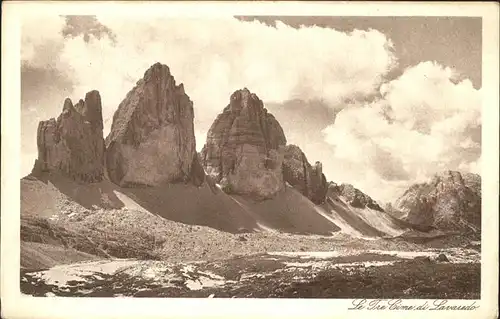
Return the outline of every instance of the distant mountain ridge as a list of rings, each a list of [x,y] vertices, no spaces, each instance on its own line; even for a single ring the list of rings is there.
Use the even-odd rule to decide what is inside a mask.
[[[398,198],[393,206],[395,210],[399,211],[402,219],[412,224],[424,226],[430,226],[445,230],[458,230],[467,232],[480,233],[481,229],[481,178],[478,174],[467,173],[463,174],[457,171],[445,171],[434,176],[429,182],[412,185],[400,198]]]

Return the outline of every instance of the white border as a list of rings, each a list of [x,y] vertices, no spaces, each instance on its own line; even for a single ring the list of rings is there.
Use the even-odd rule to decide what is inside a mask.
[[[8,318],[92,318],[127,317],[136,318],[237,317],[242,318],[259,317],[316,318],[381,316],[385,319],[400,317],[414,318],[438,316],[444,318],[496,318],[498,314],[497,302],[498,290],[498,214],[499,174],[498,168],[499,94],[499,44],[498,19],[499,7],[497,3],[462,2],[458,3],[365,2],[343,3],[319,2],[315,3],[295,2],[197,2],[172,2],[168,3],[150,2],[12,2],[2,2],[2,107],[1,218],[1,280],[2,316]],[[482,86],[483,98],[482,121],[482,198],[483,202],[482,235],[482,275],[480,308],[474,312],[466,311],[348,311],[353,299],[203,299],[57,298],[37,298],[19,295],[20,183],[20,20],[32,14],[74,14],[79,15],[108,12],[121,15],[203,16],[240,15],[361,16],[475,16],[483,17],[483,35]],[[419,304],[423,300],[405,300],[406,304]]]

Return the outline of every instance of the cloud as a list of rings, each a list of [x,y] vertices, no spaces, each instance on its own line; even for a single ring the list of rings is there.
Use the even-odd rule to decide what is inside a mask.
[[[168,64],[178,83],[182,82],[195,107],[195,126],[198,132],[206,132],[218,113],[228,104],[230,94],[236,89],[247,87],[267,103],[274,102],[279,103],[298,98],[305,100],[324,100],[329,107],[338,110],[344,106],[346,101],[355,101],[377,93],[385,75],[397,64],[391,41],[383,34],[375,30],[363,31],[355,30],[349,33],[313,26],[296,29],[279,22],[273,27],[257,21],[245,22],[231,17],[212,19],[197,19],[121,17],[114,14],[94,17],[38,17],[23,21],[22,59],[27,65],[48,71],[55,80],[68,85],[61,87],[42,77],[42,81],[22,88],[28,96],[32,90],[39,90],[43,100],[29,99],[28,103],[36,108],[46,110],[40,119],[33,115],[30,120],[39,120],[58,115],[65,96],[76,100],[94,88],[101,92],[106,135],[111,125],[112,115],[121,101],[148,67],[157,61]],[[33,139],[37,131],[26,127],[24,119],[22,130]],[[51,91],[49,95],[41,91],[41,86]],[[198,143],[203,142],[204,138],[197,136]]]
[[[406,69],[400,77],[381,86],[380,90],[383,97],[369,104],[345,109],[338,113],[334,124],[324,129],[325,139],[335,150],[335,157],[341,163],[350,163],[338,166],[337,173],[362,187],[384,181],[388,199],[395,196],[387,189],[400,190],[402,186],[427,179],[435,173],[446,169],[472,171],[478,171],[481,149],[481,103],[480,90],[475,90],[469,80],[458,81],[453,70],[432,62],[424,62]],[[374,181],[368,181],[367,176],[371,176]]]
[[[116,40],[114,33],[107,27],[99,22],[95,16],[65,16],[66,23],[62,31],[62,35],[65,37],[76,37],[82,35],[85,42],[89,42],[93,38],[100,40],[102,38],[106,36],[113,42],[117,41]]]

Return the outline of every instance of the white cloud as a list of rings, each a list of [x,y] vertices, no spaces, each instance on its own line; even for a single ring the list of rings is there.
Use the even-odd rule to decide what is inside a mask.
[[[114,16],[102,16],[98,19],[116,34],[117,45],[106,39],[85,43],[82,37],[65,40],[60,60],[67,62],[76,72],[75,78],[80,84],[75,94],[81,94],[92,88],[98,88],[106,94],[109,106],[113,110],[149,66],[158,60],[167,64],[178,81],[184,83],[187,91],[199,108],[209,108],[219,112],[228,101],[228,96],[236,89],[246,86],[266,101],[283,101],[297,95],[304,99],[322,97],[336,104],[357,94],[367,94],[376,91],[382,78],[395,63],[395,58],[388,48],[391,44],[385,36],[377,31],[356,31],[350,34],[317,27],[306,27],[297,30],[278,22],[276,29],[258,22],[243,22],[232,18],[212,20],[150,19],[143,21],[118,19]],[[50,39],[60,26],[60,20],[53,26],[38,33],[31,27],[28,38],[32,39],[34,33],[43,38],[48,34]],[[24,51],[32,51],[25,40]],[[46,64],[54,60],[47,57]],[[37,20],[29,23],[40,25]]]
[[[324,130],[326,142],[335,147],[335,158],[342,162],[352,163],[347,167],[340,165],[334,171],[334,175],[339,175],[349,179],[361,188],[368,188],[373,196],[385,200],[394,199],[403,184],[408,185],[428,178],[437,172],[446,169],[472,171],[478,171],[481,146],[481,104],[480,91],[473,88],[469,80],[458,82],[453,71],[431,62],[424,62],[406,70],[400,77],[382,86],[381,91],[383,98],[365,106],[345,109],[338,113],[335,123]],[[384,194],[372,186],[381,181],[385,181]]]

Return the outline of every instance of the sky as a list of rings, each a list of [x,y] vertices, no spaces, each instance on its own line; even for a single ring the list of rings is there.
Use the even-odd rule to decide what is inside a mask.
[[[380,202],[392,202],[412,184],[426,180],[436,173],[447,169],[479,173],[481,160],[481,18],[458,17],[220,17],[208,19],[119,17],[111,15],[94,16],[45,16],[23,21],[21,49],[21,90],[22,176],[29,173],[37,156],[36,133],[38,122],[59,115],[66,97],[76,101],[95,88],[101,93],[106,137],[111,126],[112,116],[119,104],[142,76],[147,68],[156,62],[167,64],[178,83],[182,83],[194,104],[197,150],[202,148],[210,125],[228,103],[231,92],[246,87],[257,95],[282,126],[289,143],[300,146],[310,162],[321,161],[327,180],[339,183],[350,183]]]

